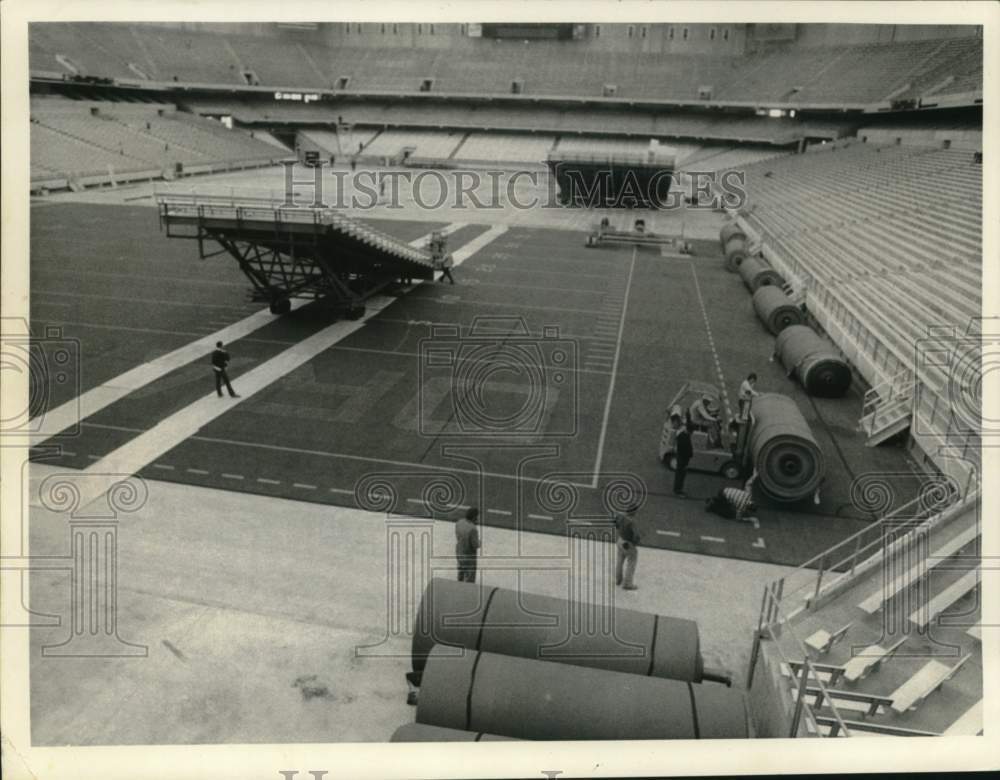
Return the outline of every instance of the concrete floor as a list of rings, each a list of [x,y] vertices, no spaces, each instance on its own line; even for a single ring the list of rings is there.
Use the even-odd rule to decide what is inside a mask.
[[[61,625],[31,631],[31,694],[32,738],[35,745],[94,745],[384,741],[415,713],[405,702],[410,640],[405,623],[417,604],[404,605],[402,623],[387,627],[387,518],[362,511],[148,480],[148,496],[141,508],[118,517],[117,633],[121,640],[148,648],[145,657],[43,657],[42,646],[63,643],[70,634],[70,571],[32,572],[31,608],[61,616]],[[617,591],[618,605],[698,620],[706,665],[730,668],[742,685],[763,586],[788,571],[787,567],[643,548],[638,569],[638,592]],[[32,556],[66,556],[70,550],[69,515],[44,508],[38,499],[41,482],[56,473],[72,482],[80,473],[35,463],[30,470],[30,540]],[[565,538],[485,527],[482,556],[566,556]],[[452,525],[433,522],[433,572],[451,578]],[[523,574],[524,590],[565,597],[568,582],[564,570]],[[514,572],[486,572],[483,582],[514,587]]]

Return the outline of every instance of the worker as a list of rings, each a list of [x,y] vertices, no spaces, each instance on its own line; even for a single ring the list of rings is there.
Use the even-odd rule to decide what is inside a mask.
[[[479,510],[475,507],[470,507],[462,518],[457,521],[455,526],[456,540],[456,555],[458,567],[458,581],[463,582],[475,583],[476,577],[478,552],[481,545],[477,525]]]
[[[721,442],[720,422],[718,416],[714,410],[713,397],[706,392],[702,397],[693,403],[689,410],[689,419],[694,427],[705,431],[709,434],[709,438],[716,446]]]
[[[230,353],[225,349],[222,341],[218,341],[211,357],[211,361],[215,378],[215,385],[218,397],[223,397],[222,386],[224,383],[229,392],[230,397],[236,398],[240,397],[233,389],[227,373],[227,368],[230,361]]]
[[[617,558],[616,567],[616,584],[626,590],[637,590],[634,579],[638,556],[638,547],[640,536],[635,524],[634,514],[638,511],[638,505],[631,505],[624,514],[616,514],[614,518],[616,533]]]
[[[728,487],[721,488],[715,497],[706,500],[706,510],[726,518],[747,522],[757,522],[757,518],[748,514],[756,511],[756,506],[753,498],[752,487],[757,477],[756,469],[742,488]]]
[[[741,384],[739,392],[739,420],[744,423],[748,418],[753,398],[757,397],[761,394],[755,390],[756,383],[758,378],[756,373],[751,372]]]
[[[666,452],[676,452],[676,440],[684,422],[682,410],[677,404],[669,410],[669,421],[668,436]]]
[[[673,494],[678,497],[686,497],[684,490],[684,483],[689,464],[693,454],[693,449],[688,425],[681,425],[675,439],[675,471],[673,489]]]

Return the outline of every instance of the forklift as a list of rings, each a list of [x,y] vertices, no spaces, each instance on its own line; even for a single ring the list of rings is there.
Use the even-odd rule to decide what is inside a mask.
[[[690,425],[693,454],[688,469],[697,471],[718,474],[728,480],[738,480],[745,475],[745,459],[746,443],[750,426],[735,420],[730,422],[724,431],[721,426],[698,426],[691,421],[689,409],[698,399],[707,398],[715,408],[721,409],[719,389],[713,384],[690,380],[683,384],[670,403],[662,429],[658,452],[660,461],[672,471],[676,469],[675,439],[681,425],[686,422]]]

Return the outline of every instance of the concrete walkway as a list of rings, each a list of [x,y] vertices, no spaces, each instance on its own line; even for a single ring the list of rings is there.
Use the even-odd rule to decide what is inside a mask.
[[[398,725],[413,720],[414,708],[406,706],[405,672],[410,669],[407,621],[417,603],[402,604],[400,623],[387,627],[388,572],[387,525],[401,520],[350,509],[159,482],[147,482],[148,498],[139,510],[118,517],[117,632],[122,641],[147,647],[146,657],[43,657],[41,646],[63,643],[69,635],[70,572],[33,572],[30,606],[37,611],[61,615],[62,626],[32,629],[30,685],[34,744],[141,744],[384,741]],[[616,591],[619,605],[698,620],[706,665],[729,667],[742,685],[763,586],[788,570],[784,567],[643,548],[637,574],[638,592]],[[567,556],[566,538],[484,527],[483,555]],[[30,509],[31,555],[66,556],[70,550],[69,517],[36,505]],[[453,528],[450,522],[431,523],[436,574],[452,577]],[[568,585],[565,571],[524,573],[523,590],[565,597]],[[30,495],[37,496],[42,481],[57,473],[71,481],[83,474],[34,463],[30,472]],[[512,587],[515,574],[486,573],[485,582]]]

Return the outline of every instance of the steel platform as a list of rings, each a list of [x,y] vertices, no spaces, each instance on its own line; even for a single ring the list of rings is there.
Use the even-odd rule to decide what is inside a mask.
[[[227,254],[234,258],[251,283],[251,300],[269,303],[272,313],[283,314],[290,310],[290,298],[311,298],[325,301],[333,309],[353,319],[362,316],[366,299],[390,286],[414,279],[433,279],[435,265],[429,252],[416,248],[330,208],[288,206],[257,198],[188,194],[158,194],[157,201],[161,228],[168,237],[197,240],[201,259]]]

